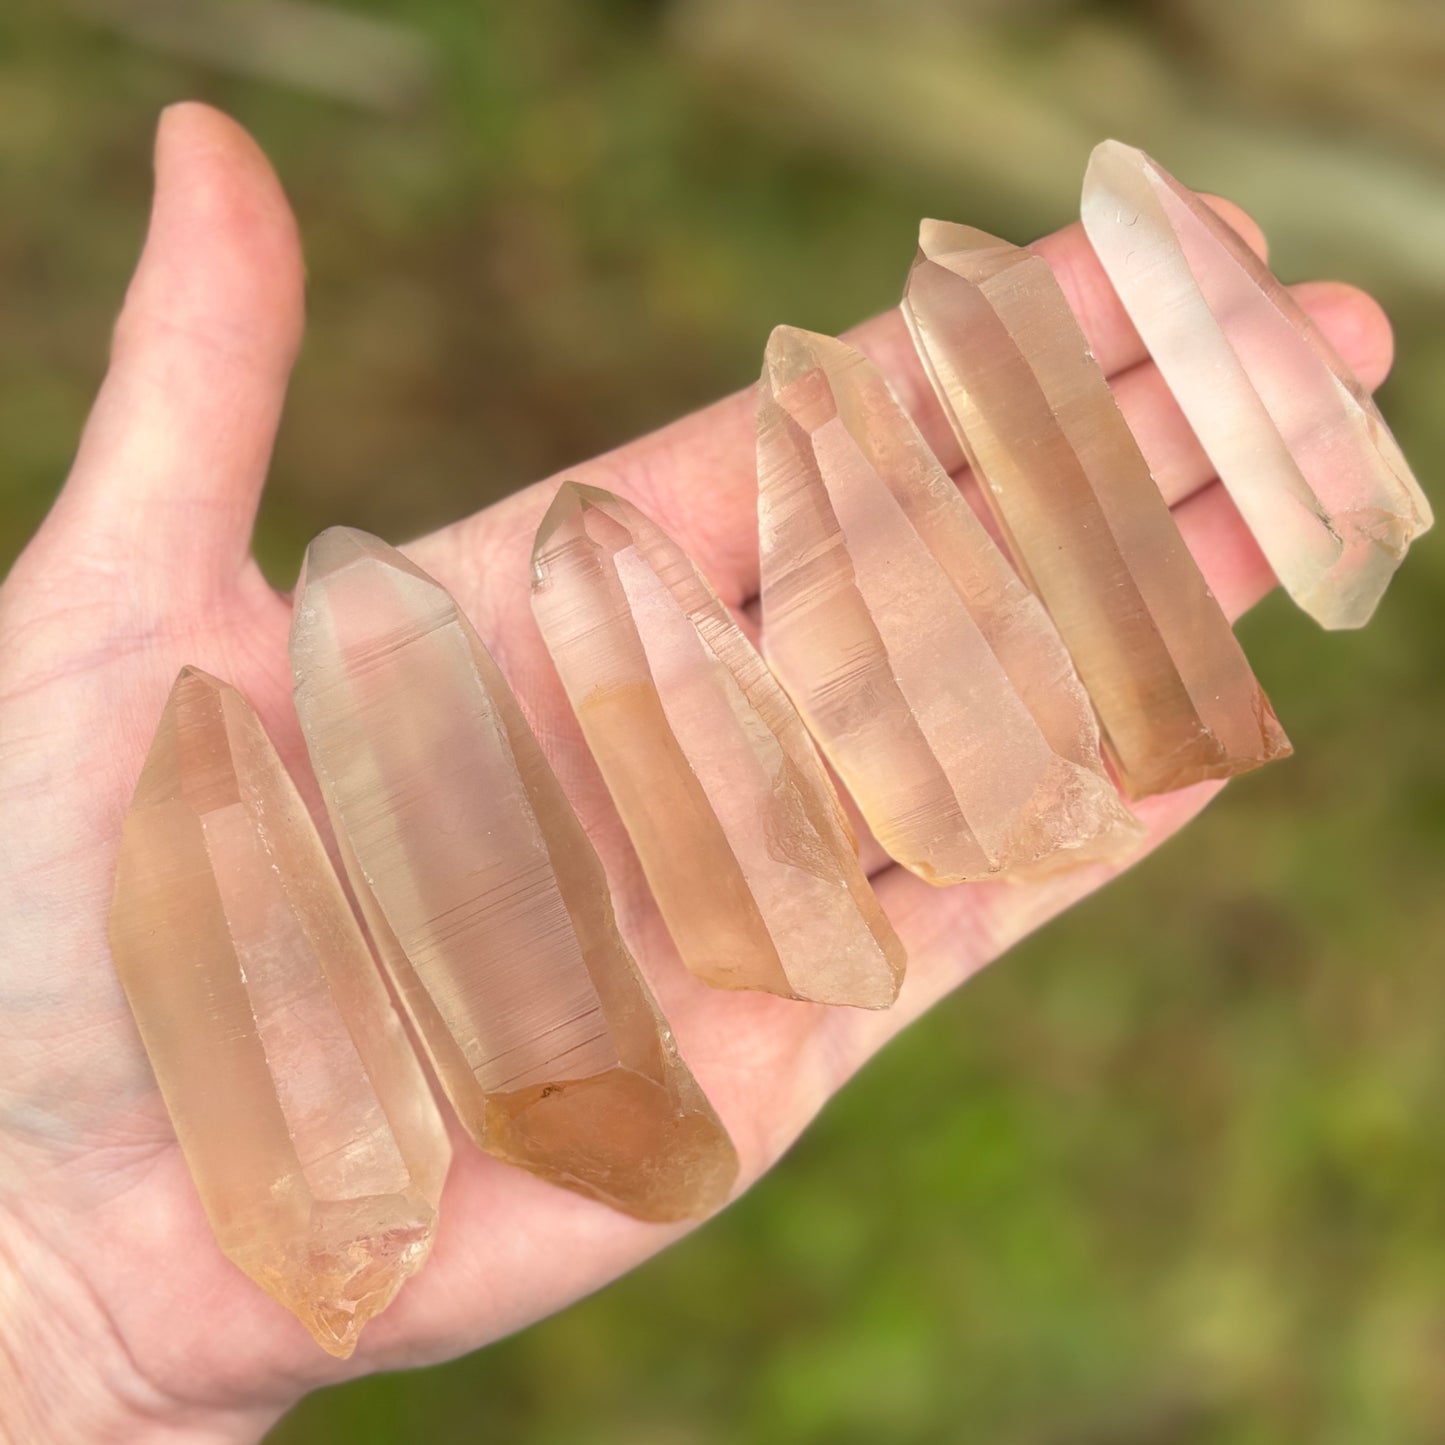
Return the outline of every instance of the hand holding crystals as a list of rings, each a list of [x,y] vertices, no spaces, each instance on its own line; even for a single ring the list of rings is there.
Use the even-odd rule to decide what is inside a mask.
[[[432,1262],[371,1327],[345,1367],[315,1351],[299,1324],[220,1256],[201,1211],[109,959],[105,930],[120,821],[176,670],[190,662],[234,683],[255,705],[295,776],[306,779],[285,654],[290,601],[267,586],[249,553],[250,531],[302,326],[302,271],[294,224],[267,162],[233,123],[191,105],[167,113],[158,145],[156,202],[147,246],[117,329],[111,366],[64,492],[0,592],[0,1106],[0,1270],[16,1283],[0,1321],[0,1423],[29,1438],[125,1435],[252,1438],[303,1389],[359,1371],[440,1360],[477,1347],[555,1309],[642,1261],[680,1231],[638,1223],[458,1146]],[[887,861],[865,835],[862,860],[911,957],[901,1001],[886,1014],[822,1009],[764,995],[713,992],[681,966],[625,857],[529,610],[528,554],[555,485],[538,485],[418,542],[408,552],[458,596],[539,726],[611,873],[623,923],[693,1070],[739,1146],[744,1186],[766,1169],[859,1064],[924,1009],[1030,930],[1112,876],[1098,867],[1027,885],[935,890]],[[1232,616],[1250,607],[1274,581],[1154,372],[1077,225],[1041,242],[1212,587]],[[752,389],[566,474],[632,499],[684,546],[726,601],[745,614],[757,588]],[[964,461],[916,360],[901,316],[890,311],[850,337],[889,378],[955,475]],[[1343,286],[1305,285],[1295,295],[1371,386],[1389,367],[1389,331],[1373,302]],[[1138,805],[1155,841],[1183,825],[1218,789],[1211,783]],[[913,238],[899,237],[900,275]]]

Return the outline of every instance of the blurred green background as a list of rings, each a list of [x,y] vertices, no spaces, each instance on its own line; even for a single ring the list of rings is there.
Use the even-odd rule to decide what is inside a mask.
[[[143,228],[153,117],[169,99],[206,97],[244,120],[276,161],[304,227],[312,325],[261,520],[260,551],[274,577],[288,579],[311,532],[342,520],[401,539],[749,381],[775,321],[834,331],[895,300],[923,212],[968,221],[1022,240],[1070,219],[1088,146],[1107,133],[1147,146],[1188,181],[1246,202],[1269,230],[1282,275],[1338,274],[1374,289],[1395,315],[1401,359],[1383,402],[1428,488],[1445,456],[1445,9],[1433,0],[1162,0],[1138,6],[1104,0],[616,0],[372,0],[335,8],[270,0],[6,0],[0,27],[0,566],[20,549],[63,477]],[[1367,634],[1327,637],[1277,597],[1244,624],[1246,642],[1298,747],[1296,760],[1245,781],[1183,838],[952,999],[866,1071],[763,1187],[697,1236],[602,1295],[480,1355],[413,1376],[373,1379],[308,1399],[273,1434],[275,1443],[482,1440],[539,1445],[1008,1441],[1055,1445],[1437,1442],[1445,1438],[1445,1157],[1436,1113],[1445,1087],[1445,755],[1437,721],[1445,710],[1445,539],[1420,545]]]

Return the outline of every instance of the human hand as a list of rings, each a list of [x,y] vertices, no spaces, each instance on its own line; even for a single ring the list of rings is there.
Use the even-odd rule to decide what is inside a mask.
[[[321,1354],[297,1322],[222,1257],[209,1232],[108,956],[106,922],[120,823],[175,671],[191,662],[235,684],[254,704],[319,816],[293,713],[285,648],[290,601],[267,586],[250,554],[250,531],[302,326],[303,282],[294,222],[266,162],[235,124],[192,104],[166,113],[158,143],[156,204],[146,248],[117,327],[111,366],[62,496],[0,591],[0,1429],[24,1439],[253,1439],[304,1390],[353,1374],[453,1357],[516,1329],[624,1272],[683,1232],[635,1222],[479,1154],[460,1133],[433,1257],[343,1364]],[[676,959],[581,742],[530,615],[529,543],[553,488],[544,482],[416,543],[409,554],[454,592],[512,681],[604,857],[626,931],[690,1064],[739,1146],[745,1188],[778,1158],[823,1103],[873,1051],[965,978],[1118,870],[1087,868],[1033,885],[979,884],[936,891],[889,863],[860,829],[865,864],[911,955],[900,1002],[882,1015],[706,989]],[[1038,244],[1058,273],[1207,578],[1231,616],[1246,610],[1273,580],[1114,298],[1077,225]],[[567,473],[633,499],[690,552],[725,600],[746,616],[757,588],[752,396],[750,390]],[[961,455],[921,373],[899,314],[890,311],[850,337],[881,366],[946,464],[967,484]],[[1370,299],[1341,285],[1307,285],[1297,294],[1367,384],[1382,381],[1390,360],[1389,327]],[[1220,787],[1210,783],[1139,805],[1155,844],[1192,818]],[[1252,241],[1258,232],[1232,208],[1221,207]]]

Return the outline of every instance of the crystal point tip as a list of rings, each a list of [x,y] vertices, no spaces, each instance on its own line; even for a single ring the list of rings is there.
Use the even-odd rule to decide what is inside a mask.
[[[404,1226],[375,1238],[358,1238],[344,1233],[339,1238],[315,1239],[304,1261],[294,1266],[294,1274],[281,1279],[263,1265],[258,1273],[269,1281],[273,1294],[295,1314],[321,1347],[336,1358],[350,1358],[366,1325],[389,1306],[403,1285],[425,1259],[430,1247],[430,1225],[425,1233]]]
[[[539,582],[542,574],[541,559],[548,545],[558,532],[575,513],[576,507],[575,489],[572,483],[564,481],[555,492],[542,517],[534,537],[530,557],[534,585]]]
[[[858,355],[838,338],[788,325],[779,325],[771,332],[765,351],[764,380],[767,388],[775,394],[811,372],[832,365],[846,365]]]
[[[364,530],[345,526],[334,526],[318,534],[308,546],[296,590],[298,598],[309,582],[317,582],[336,575],[355,565],[381,566],[400,573],[439,592],[443,590],[439,583],[411,561],[404,553],[381,538]]]
[[[319,533],[307,547],[304,563],[306,577],[316,580],[332,575],[357,561],[379,556],[378,539],[359,529],[343,526],[333,526]]]
[[[554,553],[585,534],[590,529],[605,529],[619,525],[619,507],[623,505],[613,494],[602,488],[573,480],[561,482],[535,534],[531,554],[531,580],[533,589],[546,586],[555,561]]]
[[[197,698],[208,695],[221,699],[240,696],[233,686],[196,665],[186,664],[178,671],[171,690],[176,698]]]
[[[1132,157],[1152,163],[1149,156],[1140,148],[1115,138],[1111,137],[1098,142],[1091,152],[1089,164],[1114,158]]]
[[[832,337],[788,324],[780,324],[771,331],[764,354],[769,360],[816,354],[819,349],[828,347],[841,348],[843,344]]]
[[[1091,151],[1085,170],[1082,188],[1085,208],[1090,197],[1103,190],[1109,189],[1130,175],[1142,175],[1157,185],[1166,172],[1146,150],[1112,138],[1100,142]],[[1215,213],[1218,224],[1234,231],[1222,217]]]
[[[945,255],[972,252],[1011,251],[1015,249],[1006,242],[988,232],[965,224],[926,218],[920,222],[918,242],[920,254],[925,258],[933,260]]]

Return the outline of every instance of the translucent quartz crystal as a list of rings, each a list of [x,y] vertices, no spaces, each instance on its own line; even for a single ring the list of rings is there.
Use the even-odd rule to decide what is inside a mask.
[[[839,340],[780,326],[769,339],[757,411],[763,646],[769,662],[888,854],[934,884],[1031,872],[1127,852],[1143,835],[1103,770],[1096,719],[1061,639],[1039,600],[1024,586],[872,364]]]
[[[1431,508],[1370,395],[1264,263],[1216,213],[1142,152],[1110,140],[1093,152],[1084,183],[1082,217],[1090,241],[1165,379],[1285,589],[1304,610],[1329,629],[1358,627],[1368,620],[1413,539],[1432,526]]]
[[[254,713],[234,688],[187,667],[173,687],[125,821],[110,926],[113,956],[207,1215],[227,1257],[298,1316],[329,1353],[349,1356],[365,1323],[386,1306],[429,1253],[451,1148],[428,1086],[309,815]]]
[[[972,228],[925,220],[902,307],[922,359],[1023,576],[1041,598],[1057,625],[1097,712],[1126,791],[1136,798],[1247,770],[1290,752],[1289,745],[1222,612],[1201,576],[1044,258]]]
[[[448,592],[399,553],[368,534],[337,528],[311,543],[299,588],[291,644],[298,714],[352,883],[384,961],[459,1117],[482,1149],[644,1220],[672,1220],[706,1214],[724,1202],[736,1173],[737,1157],[722,1125],[677,1053],[672,1037],[618,932],[603,868],[498,668]]]
[[[586,737],[616,803],[668,927],[688,968],[715,987],[760,989],[808,1001],[882,1008],[897,996],[904,966],[904,953],[863,874],[836,794],[796,712],[728,612],[683,552],[638,510],[603,490],[564,483],[539,529],[533,556],[535,614]]]

